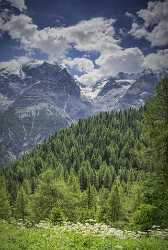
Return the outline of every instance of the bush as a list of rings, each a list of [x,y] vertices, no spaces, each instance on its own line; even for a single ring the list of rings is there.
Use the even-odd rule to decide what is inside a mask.
[[[136,228],[143,231],[146,230],[150,229],[155,223],[156,225],[159,218],[158,217],[158,208],[152,205],[148,204],[141,204],[134,214],[133,219],[134,224]]]
[[[52,208],[51,212],[51,216],[50,217],[51,221],[55,226],[56,224],[60,225],[64,222],[62,221],[65,221],[65,217],[63,212],[60,208],[54,207],[55,208]]]

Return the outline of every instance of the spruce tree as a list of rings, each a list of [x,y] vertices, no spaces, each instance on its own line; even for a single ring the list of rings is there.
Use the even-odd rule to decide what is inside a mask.
[[[24,220],[23,221],[23,223],[28,215],[28,197],[22,185],[18,191],[16,201],[15,208],[15,212],[16,218]]]
[[[9,219],[9,218],[11,215],[11,209],[9,200],[9,196],[6,189],[5,181],[3,177],[0,177],[0,218],[3,219]]]
[[[149,163],[154,166],[155,175],[151,177],[150,182],[146,186],[145,192],[146,202],[152,204],[160,209],[160,223],[167,226],[168,224],[168,78],[162,79],[157,87],[156,91],[156,95],[149,103],[146,108],[145,116],[144,121],[144,128],[145,132],[149,139],[150,149],[145,150],[149,159]]]
[[[159,84],[156,89],[156,96],[151,100],[147,106],[147,109],[145,115],[145,128],[148,134],[150,142],[151,150],[151,155],[153,159],[153,163],[155,166],[155,171],[159,174],[163,175],[165,179],[165,180],[168,184],[168,78],[164,78]]]
[[[83,167],[81,169],[80,167],[79,173],[80,187],[81,191],[83,191],[87,189],[89,183],[89,179],[87,170]]]
[[[119,220],[121,213],[121,204],[119,192],[118,187],[117,185],[114,185],[110,194],[110,196],[108,202],[108,217],[111,222],[115,222]]]

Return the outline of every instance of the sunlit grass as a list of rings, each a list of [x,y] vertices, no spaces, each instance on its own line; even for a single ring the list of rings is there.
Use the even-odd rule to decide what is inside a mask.
[[[153,237],[143,237],[139,239],[118,239],[114,237],[110,236],[101,236],[85,233],[79,233],[72,231],[68,231],[63,228],[65,227],[36,228],[38,227],[30,228],[25,228],[21,226],[17,226],[9,224],[5,222],[0,222],[0,249],[3,250],[53,250],[67,250],[71,249],[82,250],[86,249],[97,250],[121,249],[126,250],[168,250],[168,241],[165,239],[161,239]]]

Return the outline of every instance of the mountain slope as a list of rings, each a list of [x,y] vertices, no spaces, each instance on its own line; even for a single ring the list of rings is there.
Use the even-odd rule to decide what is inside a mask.
[[[30,150],[35,145],[47,138],[61,128],[66,127],[80,118],[87,117],[95,113],[106,111],[125,109],[131,107],[138,107],[144,104],[154,93],[155,86],[163,74],[154,73],[150,70],[135,74],[129,74],[121,72],[116,76],[99,82],[91,87],[80,86],[64,67],[63,68],[57,64],[44,63],[29,63],[25,64],[16,72],[9,72],[5,69],[0,69],[0,116],[1,120],[0,129],[0,163],[2,165],[10,159],[14,159],[23,153]]]
[[[42,141],[59,129],[67,126],[81,117],[89,116],[90,110],[90,104],[82,99],[80,95],[80,89],[76,82],[66,70],[55,64],[53,65],[45,62],[38,65],[27,64],[22,67],[19,75],[10,74],[6,72],[1,72],[0,79],[0,107],[1,111],[0,116],[1,117],[0,132],[1,164],[5,163],[7,159],[14,159],[24,152],[30,150],[33,146]],[[4,159],[2,152],[7,151]]]
[[[108,206],[107,201],[109,201],[111,196],[111,190],[117,187],[124,192],[123,195],[127,196],[128,189],[135,183],[143,179],[148,170],[143,157],[143,153],[144,145],[140,123],[143,115],[143,109],[139,110],[129,110],[121,112],[102,113],[84,120],[82,120],[68,128],[60,130],[59,132],[37,147],[29,154],[24,155],[22,159],[15,162],[2,171],[5,177],[12,204],[15,204],[15,200],[18,200],[20,190],[28,190],[27,198],[31,198],[31,203],[32,209],[30,209],[32,216],[37,222],[50,217],[52,209],[57,208],[61,210],[69,221],[83,221],[87,219],[95,219],[99,218],[101,222],[110,222],[114,220],[118,220],[118,218],[113,218],[108,211]],[[120,214],[121,207],[118,203],[117,210]],[[107,210],[103,210],[105,205]],[[130,214],[130,211],[125,212]]]
[[[102,87],[98,93],[98,95],[93,100],[93,108],[95,112],[110,110],[117,109],[115,110],[126,109],[132,107],[136,108],[144,105],[147,100],[154,95],[156,85],[160,80],[163,76],[167,75],[167,72],[159,72],[161,73],[155,72],[155,73],[150,70],[146,70],[141,73],[137,74],[131,74],[119,73],[118,76],[108,79],[105,85],[102,82]]]
[[[117,80],[113,78],[110,78],[100,91],[97,96],[94,100],[93,102],[94,112],[107,111],[108,109],[108,111],[119,108],[118,107],[118,103],[121,98],[126,94],[126,92],[130,87],[132,83],[132,81],[126,80]]]
[[[138,107],[144,104],[148,99],[154,95],[155,89],[162,75],[155,74],[151,71],[147,71],[140,75],[136,80],[130,87],[127,91],[126,93],[120,101],[119,99],[119,104],[120,108],[134,107]]]

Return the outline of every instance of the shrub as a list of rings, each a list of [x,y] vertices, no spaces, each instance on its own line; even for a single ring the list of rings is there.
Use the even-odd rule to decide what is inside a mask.
[[[55,208],[52,208],[51,212],[51,216],[50,217],[51,221],[55,226],[56,224],[60,225],[64,222],[62,221],[65,221],[65,217],[63,211],[62,212],[61,208],[53,207]]]
[[[133,219],[134,224],[136,228],[143,231],[143,230],[147,230],[151,228],[155,224],[157,224],[158,218],[158,208],[152,205],[148,204],[141,204],[134,214]]]

